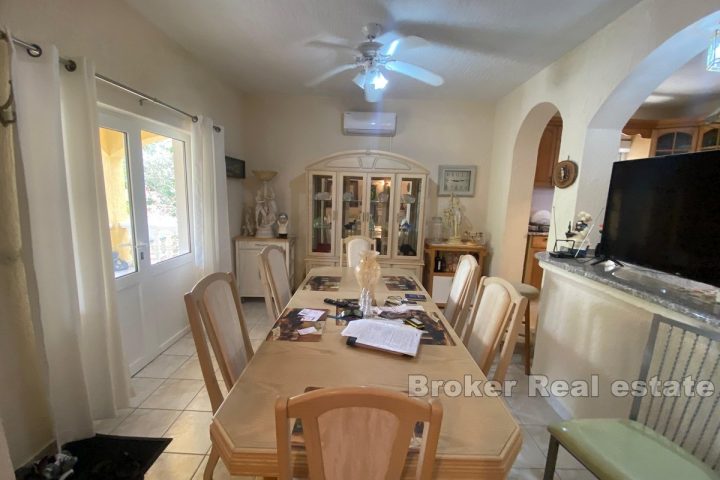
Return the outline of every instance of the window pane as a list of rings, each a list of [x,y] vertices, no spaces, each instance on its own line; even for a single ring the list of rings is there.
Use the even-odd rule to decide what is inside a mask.
[[[104,128],[100,128],[100,140],[109,224],[114,270],[116,278],[132,273],[137,271],[134,245],[135,245],[131,204],[126,134],[122,132]]]
[[[143,130],[141,134],[144,178],[150,253],[150,259],[153,264],[190,252],[185,156],[185,145],[182,141]]]

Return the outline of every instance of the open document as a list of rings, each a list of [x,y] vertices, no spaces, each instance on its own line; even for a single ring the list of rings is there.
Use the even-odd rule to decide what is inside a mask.
[[[348,338],[348,345],[370,348],[410,356],[416,357],[423,331],[407,326],[389,322],[384,320],[359,319],[351,321],[341,334]]]

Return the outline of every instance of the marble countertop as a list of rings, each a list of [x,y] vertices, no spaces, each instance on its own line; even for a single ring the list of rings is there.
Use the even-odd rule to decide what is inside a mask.
[[[545,236],[545,237],[549,236],[549,232],[530,231],[528,231],[528,236]]]
[[[670,275],[639,267],[627,265],[623,267],[610,267],[605,262],[592,267],[590,259],[560,259],[551,257],[548,252],[541,252],[535,255],[542,265],[544,263],[608,286],[645,301],[659,305],[673,311],[711,325],[720,329],[720,304],[715,302],[715,296],[720,289]]]

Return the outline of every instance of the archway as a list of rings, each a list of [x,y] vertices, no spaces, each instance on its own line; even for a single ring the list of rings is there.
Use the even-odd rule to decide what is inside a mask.
[[[512,167],[508,196],[506,227],[502,239],[494,244],[503,246],[496,249],[495,254],[499,257],[495,262],[501,269],[496,273],[503,277],[517,281],[521,280],[525,257],[527,225],[531,210],[534,181],[540,140],[549,121],[559,110],[557,106],[549,102],[543,102],[532,107],[526,115],[517,133],[512,153]]]
[[[643,102],[663,81],[708,47],[710,36],[720,22],[720,11],[716,11],[689,25],[667,39],[635,66],[628,76],[612,91],[589,122],[586,134],[576,197],[556,204],[557,210],[567,216],[579,210],[585,210],[597,216],[605,205],[607,198],[607,192],[613,162],[617,159],[618,141],[624,125]],[[591,242],[599,242],[599,233],[593,232]],[[594,219],[599,223],[603,221],[601,217]]]

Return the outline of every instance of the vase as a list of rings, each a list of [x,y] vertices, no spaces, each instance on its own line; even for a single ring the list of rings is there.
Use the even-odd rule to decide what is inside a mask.
[[[360,307],[364,318],[372,315],[372,307],[375,302],[375,288],[381,276],[381,268],[377,260],[378,252],[370,250],[362,253],[360,262],[355,268],[355,277],[361,289],[361,293],[359,301]]]

